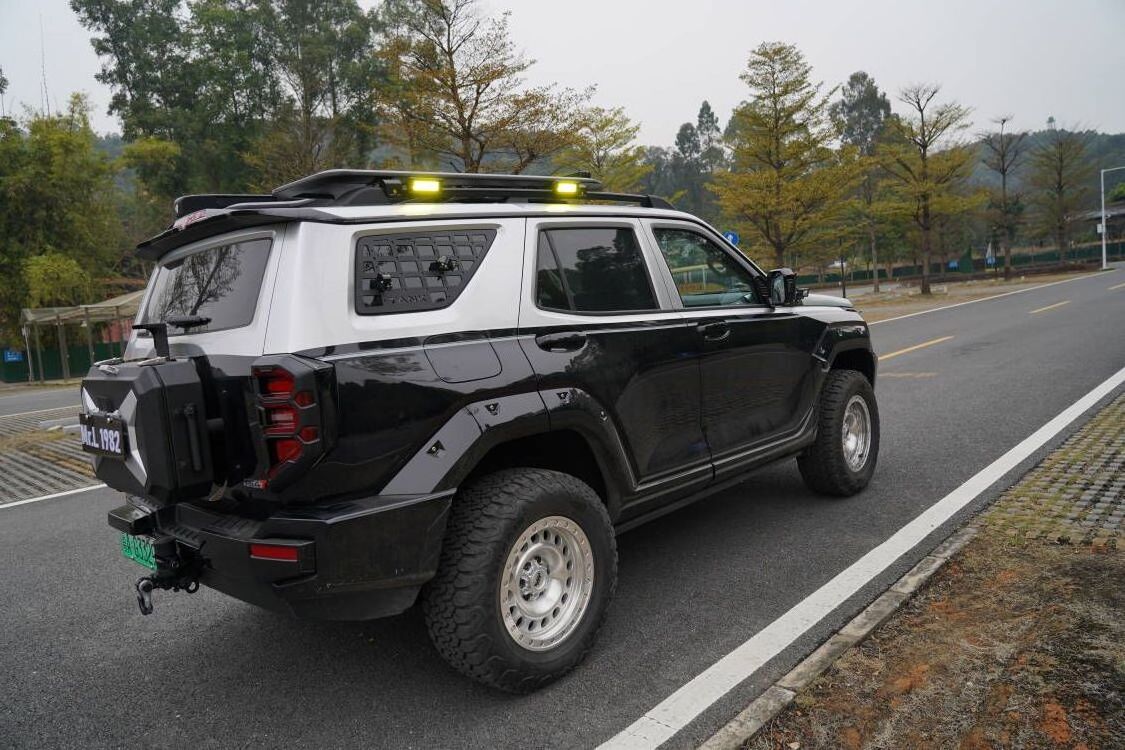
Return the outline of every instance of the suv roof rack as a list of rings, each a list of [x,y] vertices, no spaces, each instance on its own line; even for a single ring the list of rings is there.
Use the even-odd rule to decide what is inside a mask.
[[[283,203],[292,206],[354,205],[379,205],[408,202],[502,202],[513,199],[535,202],[572,202],[577,200],[631,203],[646,207],[673,209],[672,203],[657,196],[603,191],[600,182],[585,175],[556,176],[369,170],[333,169],[316,173],[276,188],[270,195],[224,194],[187,195],[176,199],[174,205],[176,218],[207,208],[250,207],[245,204]]]

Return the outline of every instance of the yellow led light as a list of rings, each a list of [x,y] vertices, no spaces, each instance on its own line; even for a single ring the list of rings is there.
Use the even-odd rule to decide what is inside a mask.
[[[441,191],[441,180],[425,178],[415,178],[410,181],[410,189],[412,193],[418,193],[433,194]]]
[[[578,194],[579,188],[579,184],[574,181],[567,181],[557,181],[555,184],[555,192],[560,195],[574,196]]]

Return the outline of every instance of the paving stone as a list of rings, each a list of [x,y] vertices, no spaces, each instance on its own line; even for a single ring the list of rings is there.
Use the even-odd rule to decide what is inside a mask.
[[[1116,547],[1116,537],[1125,519],[1125,426],[1125,395],[1120,395],[1094,418],[1068,439],[1017,486],[1005,492],[980,521],[992,527],[999,527],[1007,537],[1027,543],[1040,539],[1050,543],[1096,544],[1099,549]]]

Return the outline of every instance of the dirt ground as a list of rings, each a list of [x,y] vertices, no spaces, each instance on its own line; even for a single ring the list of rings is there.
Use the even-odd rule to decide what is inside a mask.
[[[979,280],[932,284],[932,294],[928,297],[921,295],[918,286],[901,287],[889,292],[855,296],[852,300],[868,321],[872,322],[934,308],[983,298],[1088,274],[1089,270],[1079,272],[1018,276],[1008,282],[998,279]]]
[[[1125,553],[1117,547],[1125,504],[1125,396],[1121,396],[1007,493],[977,521],[979,535],[896,614],[866,640],[846,653],[745,746],[752,749],[859,748],[1070,748],[1074,750],[1125,748]]]

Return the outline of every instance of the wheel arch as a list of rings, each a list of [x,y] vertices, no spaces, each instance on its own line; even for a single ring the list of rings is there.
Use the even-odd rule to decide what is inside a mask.
[[[621,490],[613,479],[613,473],[608,464],[602,447],[592,443],[588,436],[576,429],[564,428],[517,436],[494,443],[472,466],[468,467],[458,484],[464,484],[482,476],[507,468],[535,468],[555,470],[574,476],[589,485],[606,505],[611,518],[616,518],[620,508]]]
[[[877,372],[877,358],[871,350],[864,346],[845,347],[842,351],[835,351],[828,370],[855,370],[864,375],[872,386],[874,386]]]

